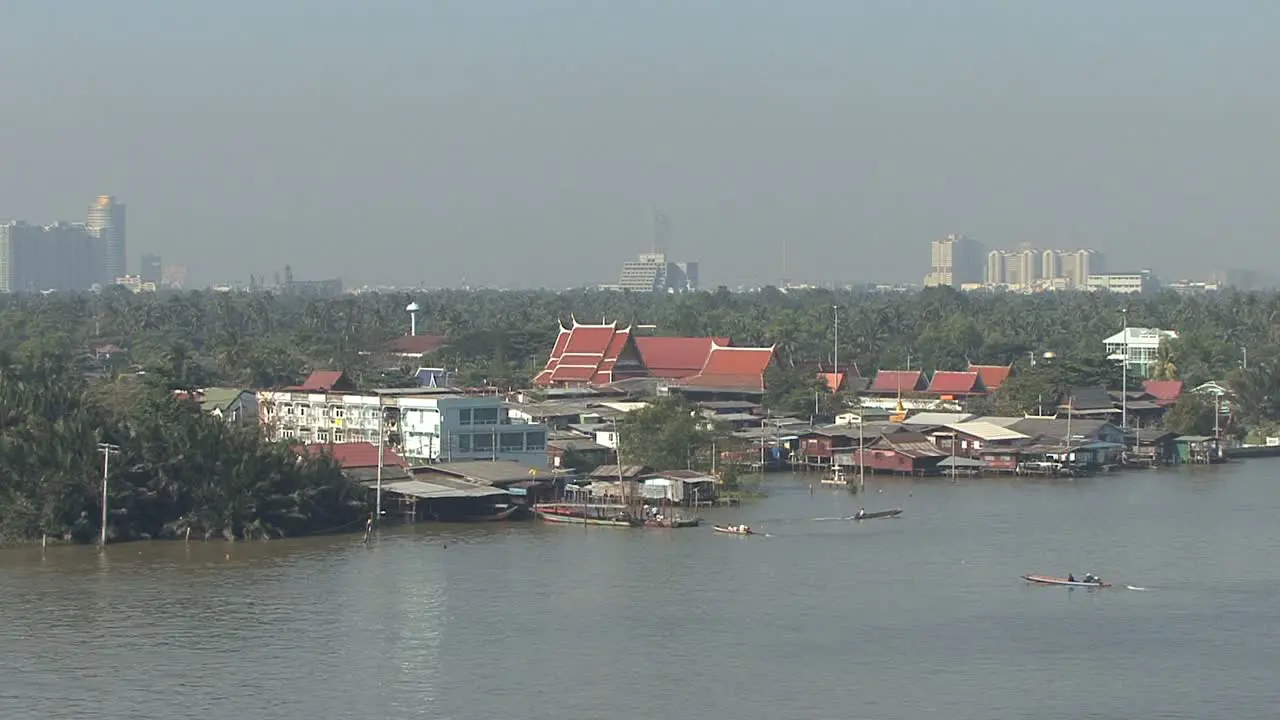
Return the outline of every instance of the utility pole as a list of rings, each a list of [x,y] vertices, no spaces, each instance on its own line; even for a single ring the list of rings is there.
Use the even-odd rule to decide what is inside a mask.
[[[833,392],[839,391],[839,339],[838,310],[838,306],[833,306],[833,326],[834,330],[833,353],[833,371],[836,385],[832,388]]]
[[[1122,332],[1123,342],[1122,377],[1122,428],[1127,428],[1127,380],[1129,357],[1129,338],[1127,320],[1127,308],[1121,309],[1123,320],[1123,328]]]
[[[102,502],[101,515],[100,546],[106,547],[107,539],[107,534],[109,503],[108,487],[109,465],[109,459],[112,454],[118,454],[120,450],[119,446],[108,443],[98,443],[97,448],[103,455],[102,490]]]
[[[384,457],[384,427],[385,409],[382,404],[382,399],[380,395],[378,397],[378,462],[376,474],[376,513],[375,517],[376,521],[380,523],[382,515],[382,488]]]

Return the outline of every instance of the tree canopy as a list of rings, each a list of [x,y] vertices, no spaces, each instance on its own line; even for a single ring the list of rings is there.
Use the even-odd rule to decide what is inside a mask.
[[[192,533],[199,537],[249,538],[291,535],[339,528],[358,521],[365,511],[364,491],[348,482],[331,458],[303,453],[289,446],[263,442],[256,427],[236,426],[203,412],[193,401],[181,399],[166,388],[148,386],[127,375],[89,387],[81,369],[69,357],[43,354],[18,358],[0,353],[0,541],[19,541],[45,536],[83,541],[97,536],[101,528],[103,451],[115,451],[109,459],[108,533],[111,538],[161,537]]]

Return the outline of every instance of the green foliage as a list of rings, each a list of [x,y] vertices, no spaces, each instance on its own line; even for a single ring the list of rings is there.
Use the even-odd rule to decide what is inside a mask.
[[[82,541],[96,536],[100,530],[102,457],[97,443],[114,443],[120,450],[110,461],[108,534],[116,538],[172,536],[190,530],[199,537],[219,536],[229,539],[290,535],[335,528],[357,521],[364,512],[363,492],[349,483],[329,458],[299,455],[294,448],[262,442],[255,427],[232,426],[203,412],[192,402],[178,399],[170,389],[122,379],[89,389],[80,368],[66,356],[42,356],[20,359],[0,355],[0,540],[19,541],[44,535]]]
[[[1184,393],[1167,412],[1164,417],[1164,424],[1168,429],[1181,435],[1212,435],[1215,423],[1215,409],[1212,401],[1202,395],[1194,393]]]
[[[619,429],[620,462],[625,465],[643,465],[658,469],[691,469],[708,470],[711,464],[712,446],[719,441],[716,452],[728,449],[724,442],[728,432],[712,423],[693,406],[676,397],[660,398],[648,406],[628,413]]]
[[[1064,358],[1042,359],[1031,365],[1020,365],[1001,388],[994,401],[995,410],[1001,415],[1052,414],[1059,405],[1066,402],[1072,389],[1091,387],[1120,388],[1122,371],[1118,364],[1107,361],[1104,355],[1099,354]]]
[[[815,407],[821,410],[824,404],[823,399],[828,399],[826,406],[830,406],[829,398],[831,394],[827,386],[818,376],[812,367],[785,368],[775,363],[766,370],[765,379],[767,390],[762,403],[772,414],[807,418],[815,415]]]

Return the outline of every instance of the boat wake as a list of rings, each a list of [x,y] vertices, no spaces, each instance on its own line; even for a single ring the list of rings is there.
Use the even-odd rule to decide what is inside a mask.
[[[1127,585],[1126,588],[1132,591],[1147,592],[1147,588],[1139,587],[1131,585]]]

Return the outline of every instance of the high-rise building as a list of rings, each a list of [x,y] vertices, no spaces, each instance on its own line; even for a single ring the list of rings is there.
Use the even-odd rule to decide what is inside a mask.
[[[104,276],[99,280],[105,284],[113,282],[115,278],[127,275],[126,254],[126,206],[110,195],[100,195],[89,209],[87,226],[90,234],[101,242],[104,255]]]
[[[989,285],[1000,285],[1005,283],[1005,253],[1000,250],[993,250],[988,253],[987,258],[986,283]]]
[[[923,283],[927,286],[949,286],[958,288],[964,285],[983,283],[987,268],[987,256],[981,243],[961,235],[952,235],[931,242],[931,268]]]
[[[1041,262],[1040,277],[1046,279],[1051,279],[1059,277],[1059,253],[1054,250],[1046,250],[1042,253]]]
[[[162,283],[163,277],[163,265],[161,256],[153,254],[144,254],[141,259],[140,272],[140,278],[143,283],[152,283],[158,286]]]
[[[667,292],[671,293],[696,291],[699,287],[699,267],[697,262],[670,262],[664,252],[641,253],[636,260],[624,262],[618,284],[612,287],[619,290],[635,292]]]
[[[96,280],[98,272],[98,259],[93,238],[89,234],[85,225],[60,222],[44,226],[36,226],[21,222],[7,222],[0,225],[0,292],[79,291],[89,289]]]

